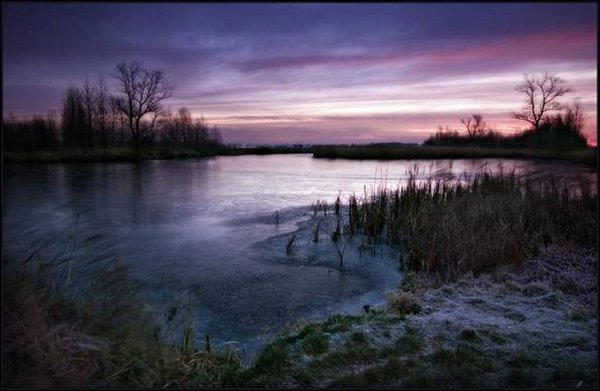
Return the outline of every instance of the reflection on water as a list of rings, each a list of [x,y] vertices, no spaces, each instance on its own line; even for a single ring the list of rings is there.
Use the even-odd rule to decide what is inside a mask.
[[[382,300],[384,290],[395,287],[399,279],[396,262],[388,256],[375,256],[371,260],[349,261],[348,271],[340,273],[331,259],[331,242],[326,241],[306,254],[285,256],[286,234],[297,228],[297,224],[309,218],[306,206],[319,199],[331,202],[340,194],[342,198],[381,185],[392,187],[406,183],[410,171],[424,177],[456,179],[462,175],[473,175],[483,170],[511,172],[521,175],[537,175],[551,173],[560,177],[576,177],[581,174],[595,182],[595,174],[585,167],[560,163],[512,160],[359,161],[314,159],[309,155],[219,157],[205,160],[153,161],[136,164],[83,164],[4,167],[3,247],[9,257],[25,259],[34,248],[47,258],[71,252],[80,265],[79,275],[84,276],[94,267],[85,263],[104,254],[120,259],[129,266],[146,299],[161,305],[184,296],[192,297],[197,331],[210,334],[215,341],[236,340],[253,350],[267,334],[275,332],[288,321],[302,317],[321,317],[329,312],[343,310],[354,311],[367,301]],[[274,211],[281,211],[281,223],[274,224]],[[310,246],[308,240],[298,246]],[[375,261],[378,268],[369,267]]]

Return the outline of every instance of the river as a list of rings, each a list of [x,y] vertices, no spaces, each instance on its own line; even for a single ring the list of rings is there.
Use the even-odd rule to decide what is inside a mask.
[[[344,201],[353,191],[358,195],[375,186],[393,187],[405,184],[411,170],[421,177],[453,178],[486,170],[531,175],[547,173],[572,177],[582,174],[595,181],[595,172],[583,166],[558,162],[522,160],[461,160],[361,161],[318,159],[302,155],[287,155],[218,157],[206,159],[151,161],[140,163],[55,164],[51,165],[9,165],[4,167],[3,244],[5,256],[11,259],[25,259],[35,250],[39,259],[56,259],[66,256],[74,259],[74,285],[83,289],[94,280],[92,271],[115,259],[128,267],[131,279],[137,284],[140,297],[161,318],[175,305],[191,304],[197,340],[209,333],[215,345],[232,342],[249,356],[286,324],[298,319],[321,319],[335,312],[358,312],[364,304],[383,303],[385,290],[397,287],[401,277],[396,256],[382,249],[365,255],[352,250],[346,252],[344,269],[339,267],[335,245],[329,240],[325,227],[320,242],[314,244],[308,235],[299,236],[291,253],[285,252],[288,238],[300,225],[306,231],[313,213],[309,205],[318,199],[332,203],[339,194]]]

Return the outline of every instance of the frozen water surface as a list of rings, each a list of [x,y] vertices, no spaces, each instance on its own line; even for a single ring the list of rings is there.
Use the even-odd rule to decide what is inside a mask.
[[[43,259],[72,254],[76,262],[77,281],[82,284],[102,262],[89,263],[103,256],[116,258],[129,267],[131,277],[140,287],[140,295],[160,316],[174,304],[191,304],[197,339],[208,333],[215,344],[235,340],[244,351],[253,354],[263,341],[295,319],[320,319],[334,312],[357,312],[364,304],[382,302],[385,290],[396,288],[400,279],[397,258],[389,249],[380,248],[360,253],[357,238],[340,242],[340,250],[345,246],[344,267],[340,268],[336,246],[330,239],[332,222],[323,221],[319,243],[312,242],[313,228],[323,216],[314,216],[310,204],[318,199],[332,203],[339,193],[344,201],[353,191],[358,195],[376,186],[385,185],[392,188],[406,183],[408,172],[418,166],[419,177],[454,178],[487,170],[532,175],[547,173],[571,177],[582,174],[595,181],[595,173],[585,167],[563,163],[513,160],[361,161],[314,159],[309,155],[256,155],[185,160],[152,161],[135,164],[130,163],[4,166],[3,245],[6,257],[23,260],[36,248]],[[298,229],[298,233],[289,255],[285,249],[289,238]]]

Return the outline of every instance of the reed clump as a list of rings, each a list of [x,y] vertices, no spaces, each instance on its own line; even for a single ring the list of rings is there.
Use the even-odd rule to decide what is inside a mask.
[[[417,299],[413,293],[400,290],[393,292],[386,292],[387,308],[392,311],[396,312],[402,315],[413,314],[417,314],[421,311],[421,307]]]
[[[418,180],[411,174],[406,187],[393,190],[382,187],[375,189],[360,199],[354,195],[350,197],[348,208],[349,234],[360,233],[365,235],[369,243],[383,243],[402,248],[406,255],[402,259],[402,267],[406,270],[422,271],[435,274],[443,280],[450,280],[463,273],[471,271],[476,275],[503,263],[519,264],[536,252],[539,247],[552,243],[563,245],[575,244],[592,248],[596,243],[597,215],[597,196],[590,185],[582,178],[574,182],[560,182],[551,176],[536,180],[519,178],[514,174],[493,174],[485,173],[469,178],[461,177],[458,181],[440,180]]]
[[[314,202],[313,202],[311,206],[313,211],[313,214],[316,215],[320,212],[324,213],[322,214],[326,216],[329,209],[329,204],[324,200],[320,200],[318,199]]]

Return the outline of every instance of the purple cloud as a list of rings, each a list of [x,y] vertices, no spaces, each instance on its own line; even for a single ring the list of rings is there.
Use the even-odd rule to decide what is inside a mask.
[[[519,109],[522,99],[513,89],[524,73],[550,70],[565,78],[576,90],[567,101],[578,97],[586,113],[586,134],[593,138],[596,124],[597,5],[592,3],[504,4],[278,4],[261,5],[227,4],[109,4],[87,3],[76,4],[10,3],[4,5],[3,114],[34,115],[60,108],[62,93],[67,85],[97,74],[112,75],[117,63],[134,59],[165,70],[176,91],[168,105],[173,111],[184,105],[222,128],[227,142],[281,143],[288,142],[419,141],[441,124],[454,124],[458,118],[476,111],[507,132],[525,125],[510,119],[510,111]]]

